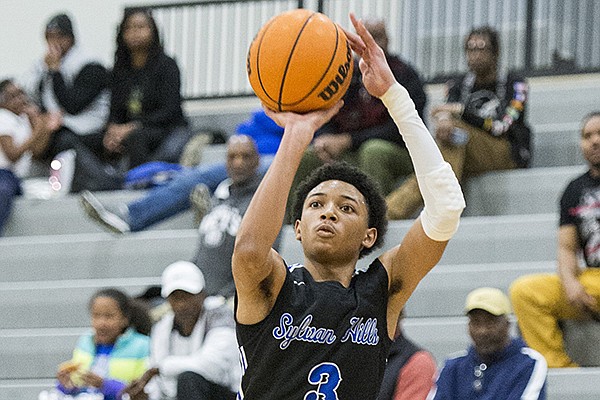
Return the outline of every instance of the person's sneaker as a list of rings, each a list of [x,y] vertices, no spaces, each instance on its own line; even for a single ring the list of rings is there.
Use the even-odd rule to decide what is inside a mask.
[[[192,210],[194,214],[194,218],[196,225],[199,225],[201,221],[208,211],[211,205],[211,194],[209,188],[204,184],[200,183],[194,187],[190,195],[190,201]]]
[[[104,228],[113,233],[122,234],[130,232],[130,227],[126,217],[117,211],[108,210],[90,191],[83,191],[80,198],[80,202],[87,215],[94,221]]]

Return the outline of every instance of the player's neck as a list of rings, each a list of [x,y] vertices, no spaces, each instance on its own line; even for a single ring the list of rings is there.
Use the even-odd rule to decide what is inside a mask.
[[[329,281],[336,281],[340,283],[345,287],[349,287],[356,265],[356,261],[350,263],[334,264],[329,263],[325,264],[318,263],[305,260],[305,267],[310,273],[314,280],[318,282]]]

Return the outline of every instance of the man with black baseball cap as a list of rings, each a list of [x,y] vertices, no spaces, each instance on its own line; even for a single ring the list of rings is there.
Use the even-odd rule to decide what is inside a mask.
[[[547,365],[545,359],[537,352],[527,347],[520,338],[511,338],[509,317],[511,310],[509,299],[502,291],[496,288],[484,287],[470,292],[465,302],[465,312],[468,318],[468,330],[473,343],[467,352],[447,360],[428,399],[441,400],[459,399],[463,400],[478,399],[546,399],[546,387]]]

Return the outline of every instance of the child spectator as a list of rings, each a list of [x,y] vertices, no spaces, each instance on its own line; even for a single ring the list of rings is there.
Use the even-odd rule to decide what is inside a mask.
[[[129,383],[143,375],[147,367],[150,348],[150,340],[148,336],[149,318],[143,309],[131,300],[129,296],[118,289],[102,289],[93,295],[89,304],[92,326],[93,330],[79,339],[71,360],[60,365],[57,375],[58,381],[57,388],[62,394],[76,396],[93,393],[103,395],[105,400],[114,400],[121,399],[120,393]]]

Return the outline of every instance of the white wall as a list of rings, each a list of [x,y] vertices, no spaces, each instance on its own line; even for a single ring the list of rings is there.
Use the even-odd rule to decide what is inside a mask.
[[[50,17],[59,12],[66,12],[71,15],[74,23],[76,36],[83,47],[100,57],[107,66],[111,66],[115,47],[116,29],[122,17],[123,10],[126,6],[141,5],[156,3],[175,3],[181,0],[23,0],[0,0],[0,25],[1,29],[0,42],[0,78],[19,76],[31,66],[35,60],[43,56],[45,50],[44,29],[46,23]]]

